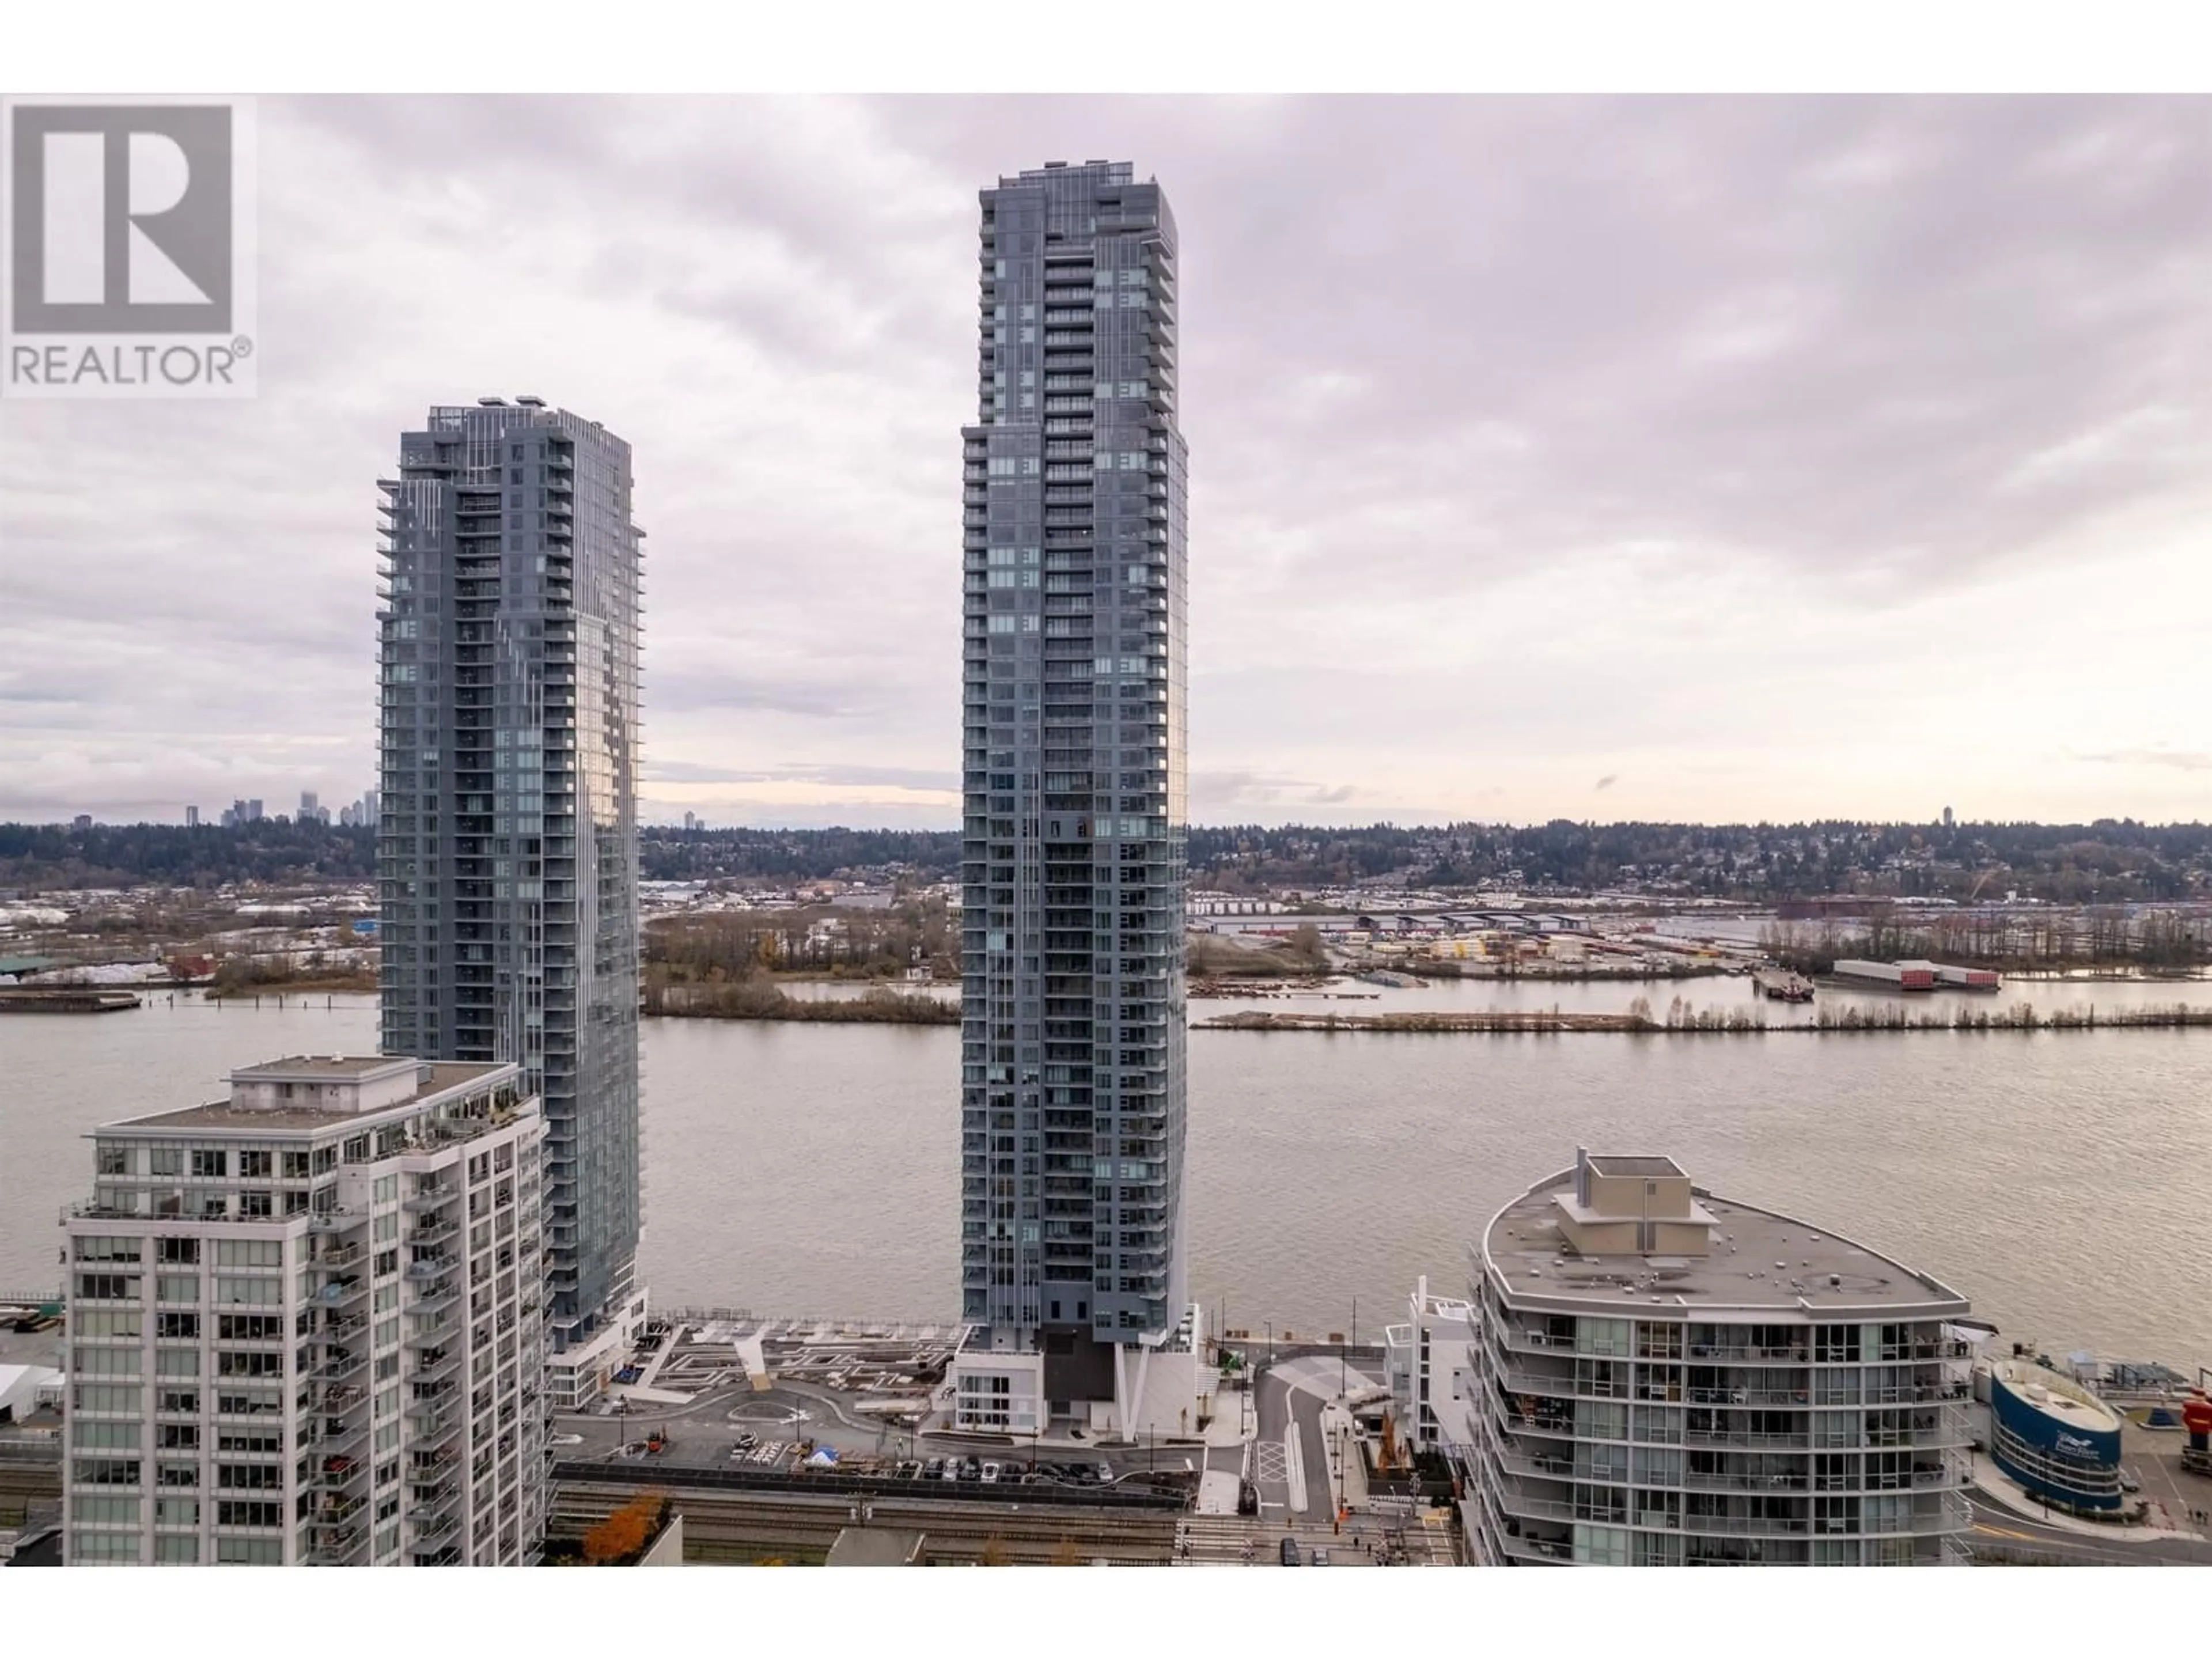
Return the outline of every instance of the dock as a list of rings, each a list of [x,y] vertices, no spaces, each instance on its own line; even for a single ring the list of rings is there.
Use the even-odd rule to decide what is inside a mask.
[[[131,990],[82,987],[40,988],[0,987],[0,1012],[88,1014],[122,1012],[142,1006],[142,999]]]

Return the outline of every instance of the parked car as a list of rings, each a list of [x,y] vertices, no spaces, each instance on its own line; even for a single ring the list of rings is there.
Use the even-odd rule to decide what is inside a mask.
[[[573,1432],[562,1432],[551,1435],[549,1438],[549,1444],[555,1447],[568,1447],[580,1445],[585,1442],[582,1434]]]
[[[941,1473],[941,1478],[947,1481],[957,1481],[961,1477],[961,1460],[957,1457],[950,1457],[945,1460]]]
[[[1287,1536],[1281,1540],[1279,1553],[1280,1564],[1285,1566],[1296,1566],[1301,1564],[1298,1547],[1294,1538]]]
[[[1310,1565],[1316,1566],[1325,1566],[1329,1565],[1328,1552],[1325,1547],[1317,1547],[1312,1552]]]
[[[1108,1463],[1102,1462],[1096,1465],[1096,1475],[1099,1484],[1111,1484],[1115,1478],[1111,1467]]]
[[[985,1462],[980,1466],[980,1480],[986,1484],[997,1484],[1000,1479],[1001,1470],[1000,1465],[995,1462]]]
[[[933,1480],[942,1478],[945,1460],[938,1456],[933,1456],[927,1460],[921,1468],[921,1478]]]
[[[971,1455],[964,1460],[962,1466],[962,1479],[969,1480],[980,1480],[983,1465],[979,1459]]]

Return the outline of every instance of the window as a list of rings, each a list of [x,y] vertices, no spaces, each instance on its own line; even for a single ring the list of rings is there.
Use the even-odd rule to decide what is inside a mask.
[[[161,1275],[157,1280],[158,1300],[166,1303],[197,1303],[200,1295],[200,1282],[197,1276]]]
[[[119,1146],[102,1145],[98,1147],[96,1154],[96,1172],[103,1176],[118,1176],[131,1173],[131,1160],[128,1150]]]
[[[197,1313],[157,1312],[155,1334],[158,1340],[196,1340],[199,1334],[199,1319]]]
[[[283,1260],[283,1242],[280,1239],[223,1239],[217,1245],[217,1266],[274,1267],[282,1267]]]
[[[177,1177],[183,1174],[183,1155],[181,1148],[157,1147],[149,1150],[149,1174],[156,1176]]]
[[[200,1395],[197,1389],[163,1389],[157,1395],[156,1411],[162,1413],[188,1414],[197,1414],[200,1407]]]
[[[99,1532],[72,1528],[68,1558],[74,1565],[105,1562],[136,1562],[139,1559],[138,1535],[131,1532]]]
[[[159,1425],[156,1430],[156,1449],[167,1451],[197,1451],[201,1443],[198,1426],[188,1425]]]
[[[141,1480],[141,1462],[136,1458],[79,1458],[75,1461],[72,1474],[75,1484],[101,1486],[137,1486]]]
[[[137,1450],[140,1443],[141,1426],[137,1421],[86,1421],[71,1424],[71,1444],[79,1449],[97,1450]]]
[[[81,1262],[119,1263],[138,1263],[142,1258],[142,1241],[135,1237],[85,1236],[75,1240],[75,1260]]]
[[[216,1541],[217,1564],[221,1565],[280,1565],[283,1561],[283,1547],[281,1539],[220,1537]],[[254,1510],[276,1510],[276,1505],[250,1504],[225,1504],[224,1509]],[[273,1520],[265,1523],[272,1526],[281,1523]],[[235,1524],[262,1524],[241,1522]]]
[[[191,1153],[192,1176],[197,1178],[207,1179],[223,1178],[228,1176],[228,1153],[222,1151],[195,1150]]]
[[[267,1179],[274,1177],[274,1154],[268,1151],[246,1150],[240,1153],[240,1176],[246,1179]]]
[[[164,1265],[194,1265],[199,1261],[199,1241],[196,1238],[162,1237],[155,1240],[155,1261]]]
[[[196,1565],[199,1558],[199,1540],[193,1535],[161,1534],[155,1539],[155,1561],[161,1565]],[[188,1522],[163,1522],[159,1524],[197,1526],[197,1504],[191,1505],[193,1519]]]
[[[258,1527],[275,1528],[283,1525],[283,1505],[274,1502],[240,1500],[220,1500],[217,1508],[217,1524],[222,1527]]]
[[[72,1351],[72,1367],[77,1375],[92,1377],[136,1376],[140,1374],[140,1354],[137,1350],[126,1348],[92,1348],[78,1347]]]
[[[283,1483],[283,1468],[278,1464],[240,1464],[226,1463],[218,1466],[217,1485],[222,1490],[280,1490]]]

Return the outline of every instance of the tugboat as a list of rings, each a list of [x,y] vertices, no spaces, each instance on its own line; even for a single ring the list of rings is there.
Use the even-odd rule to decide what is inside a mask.
[[[1778,969],[1762,968],[1754,970],[1752,976],[1756,992],[1767,999],[1791,1002],[1808,1002],[1814,999],[1814,988],[1811,981],[1800,975]]]

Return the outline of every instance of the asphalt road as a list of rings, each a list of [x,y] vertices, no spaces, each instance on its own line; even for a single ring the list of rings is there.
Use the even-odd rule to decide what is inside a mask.
[[[1341,1366],[1334,1356],[1320,1355],[1279,1361],[1262,1373],[1258,1385],[1259,1435],[1255,1451],[1262,1516],[1272,1518],[1299,1518],[1328,1525],[1334,1515],[1337,1486],[1320,1419],[1325,1395],[1334,1395]],[[1303,1510],[1292,1509],[1285,1444],[1287,1433],[1295,1428],[1305,1498]],[[1354,1372],[1356,1382],[1366,1380]]]
[[[2181,1540],[2148,1540],[2139,1542],[2111,1541],[2042,1522],[2035,1512],[2012,1509],[1978,1492],[1969,1495],[1973,1522],[1966,1541],[1978,1552],[2016,1551],[2027,1555],[2058,1558],[2070,1564],[2090,1565],[2212,1565],[2212,1544]]]

